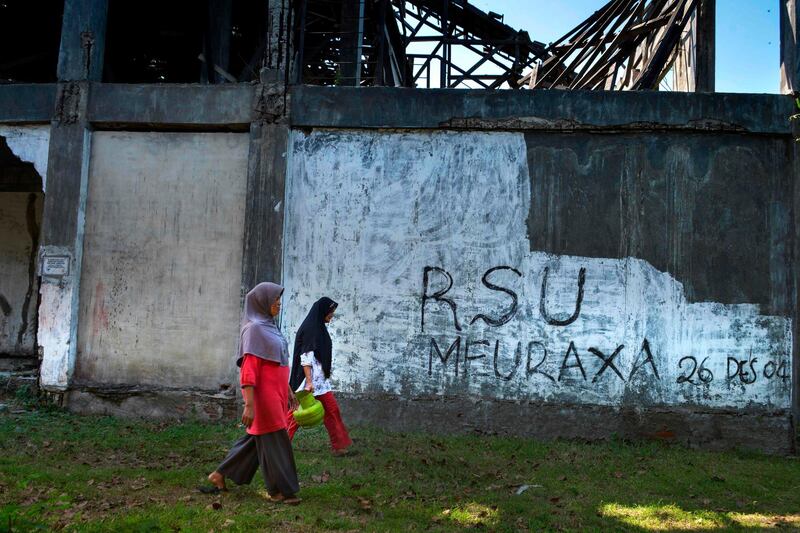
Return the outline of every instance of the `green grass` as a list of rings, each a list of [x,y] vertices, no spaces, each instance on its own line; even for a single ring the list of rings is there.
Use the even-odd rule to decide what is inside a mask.
[[[205,496],[193,490],[217,464],[240,431],[234,424],[158,423],[102,417],[81,417],[54,410],[0,414],[0,531],[174,531],[409,531],[458,531],[469,527],[495,531],[590,530],[800,530],[800,460],[745,453],[709,453],[656,443],[544,443],[521,439],[483,436],[439,436],[391,433],[375,428],[351,428],[360,454],[350,457],[332,458],[323,428],[299,432],[294,445],[304,500],[297,508],[269,503],[259,474],[251,486],[236,487],[221,496]],[[520,485],[531,486],[517,496]]]

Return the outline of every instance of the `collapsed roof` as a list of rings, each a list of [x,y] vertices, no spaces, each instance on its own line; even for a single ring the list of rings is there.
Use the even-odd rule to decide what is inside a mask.
[[[482,11],[465,0],[296,0],[295,7],[297,24],[296,37],[296,82],[329,85],[379,85],[409,87],[530,88],[655,90],[687,47],[688,34],[695,28],[699,0],[612,0],[553,43],[547,45],[532,39],[527,32],[515,29],[505,23],[501,14]]]

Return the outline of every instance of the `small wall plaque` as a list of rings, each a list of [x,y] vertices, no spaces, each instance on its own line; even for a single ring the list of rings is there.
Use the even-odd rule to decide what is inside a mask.
[[[69,275],[70,261],[69,256],[43,256],[42,273],[43,276],[48,276],[61,277]]]

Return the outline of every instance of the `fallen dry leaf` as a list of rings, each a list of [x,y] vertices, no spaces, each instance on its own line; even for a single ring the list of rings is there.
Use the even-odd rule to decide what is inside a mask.
[[[312,476],[312,480],[316,483],[323,483],[327,482],[330,478],[330,473],[326,471],[325,471],[320,475],[318,475]]]
[[[368,512],[372,510],[372,504],[371,500],[362,497],[358,497],[358,499],[359,505],[362,511]]]

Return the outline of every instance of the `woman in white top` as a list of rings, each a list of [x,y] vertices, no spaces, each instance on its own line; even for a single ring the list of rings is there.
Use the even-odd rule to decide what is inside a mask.
[[[348,448],[352,443],[347,430],[342,420],[338,405],[331,389],[330,379],[332,363],[332,342],[326,326],[332,319],[338,304],[328,297],[322,297],[314,304],[298,330],[295,340],[293,360],[290,381],[291,388],[296,391],[305,390],[312,393],[323,405],[325,412],[323,421],[329,435],[333,454],[338,456],[346,454]],[[290,411],[287,417],[287,430],[291,440],[298,428]]]

